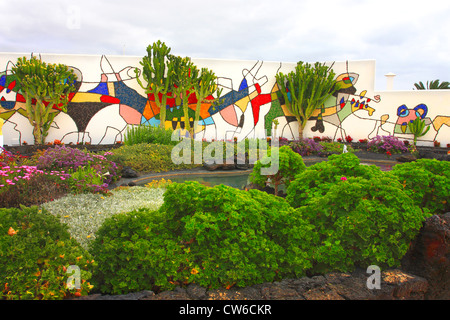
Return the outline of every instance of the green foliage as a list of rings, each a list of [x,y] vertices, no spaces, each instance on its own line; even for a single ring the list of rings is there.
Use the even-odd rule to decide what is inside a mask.
[[[419,117],[418,117],[412,122],[408,122],[408,127],[411,132],[414,136],[414,145],[418,144],[417,143],[417,138],[423,136],[430,130],[430,126],[426,127],[425,120],[423,120]]]
[[[284,74],[280,72],[276,74],[276,79],[279,89],[278,94],[281,94],[287,107],[296,117],[299,123],[299,138],[303,138],[303,130],[308,120],[316,109],[322,107],[327,99],[331,97],[333,93],[339,89],[335,79],[335,74],[332,68],[318,62],[313,65],[299,61],[295,69],[288,74]]]
[[[309,219],[310,223],[314,223],[319,236],[318,243],[311,244],[313,248],[312,260],[314,264],[313,273],[325,273],[333,271],[350,272],[357,266],[363,268],[375,264],[382,268],[389,267],[398,267],[411,242],[419,231],[426,216],[419,207],[415,206],[410,197],[403,192],[398,182],[388,177],[375,177],[366,179],[362,177],[350,177],[346,180],[337,181],[327,188],[327,193],[317,194],[309,200],[309,205],[299,208],[301,214]]]
[[[136,78],[140,86],[145,89],[147,94],[153,94],[155,99],[156,104],[160,110],[160,127],[165,129],[166,108],[167,94],[171,90],[173,73],[172,70],[172,66],[167,60],[171,50],[165,43],[158,40],[158,41],[147,47],[147,56],[144,56],[140,63],[143,67],[142,71],[142,75],[147,84],[144,85],[139,78],[139,69],[135,68]]]
[[[95,279],[102,291],[114,293],[122,293],[156,287],[161,290],[170,289],[177,285],[193,283],[212,288],[250,285],[282,278],[288,276],[302,276],[311,265],[307,258],[308,247],[314,236],[311,225],[305,222],[303,218],[282,199],[256,190],[247,192],[221,185],[213,188],[208,188],[196,182],[187,182],[183,184],[173,183],[168,186],[165,195],[165,204],[156,212],[141,210],[124,215],[117,215],[106,221],[98,233],[91,249],[99,264]]]
[[[395,165],[391,171],[386,173],[399,181],[403,188],[404,192],[412,198],[417,206],[433,214],[442,214],[450,211],[449,197],[450,191],[450,163],[446,161],[439,161],[435,159],[420,159],[413,162],[403,163]]]
[[[79,193],[97,193],[95,192],[103,193],[107,193],[108,189],[107,188],[109,184],[103,183],[103,176],[100,174],[92,167],[90,162],[85,166],[80,166],[75,170],[69,170],[70,177],[72,178],[68,180],[71,187],[72,193],[76,194]]]
[[[126,145],[114,150],[114,155],[109,156],[113,161],[125,166],[129,166],[140,172],[162,172],[179,169],[186,169],[195,167],[200,165],[190,164],[174,164],[171,157],[172,146],[157,144],[141,143],[134,145]],[[191,163],[194,163],[193,158],[193,152],[191,152],[192,156],[192,160]]]
[[[425,86],[422,81],[419,81],[419,83],[415,83],[414,85],[416,90],[425,90],[444,89],[450,89],[450,82],[444,81],[441,84],[439,79],[435,80],[429,81],[427,81]]]
[[[189,110],[189,97],[192,93],[194,85],[199,82],[199,71],[196,65],[192,62],[191,58],[187,57],[183,58],[179,56],[175,56],[171,55],[169,58],[170,64],[173,68],[173,72],[174,76],[173,81],[174,85],[173,90],[178,98],[182,100],[182,107],[184,115],[184,127],[188,132],[192,133],[190,125]]]
[[[74,83],[77,78],[73,71],[63,64],[48,64],[33,56],[29,60],[25,57],[19,58],[16,64],[12,69],[20,85],[25,98],[26,111],[28,119],[33,128],[33,133],[36,144],[44,144],[47,135],[58,109],[67,112],[68,97],[69,93],[75,91]],[[32,105],[32,99],[36,99],[36,103]]]
[[[323,147],[322,152],[323,153],[337,153],[339,154],[343,152],[343,150],[344,144],[339,142],[331,141],[332,142],[324,141],[320,141],[319,144]],[[350,153],[354,153],[355,151],[352,147],[351,145],[347,145],[347,151]]]
[[[214,72],[206,68],[201,68],[200,74],[197,81],[193,83],[192,91],[196,94],[197,102],[195,112],[194,123],[194,127],[191,133],[192,138],[195,131],[196,133],[200,116],[201,106],[202,103],[213,103],[215,99],[210,99],[212,95],[217,93],[219,99],[222,89],[218,89],[217,83],[217,78]]]
[[[358,157],[352,153],[345,153],[343,154],[329,156],[327,161],[323,161],[315,164],[309,167],[301,173],[296,176],[294,181],[292,181],[287,189],[287,193],[286,200],[294,207],[299,207],[307,205],[316,197],[322,196],[326,194],[332,186],[341,181],[350,177],[362,177],[367,179],[381,177],[383,173],[376,165],[360,165],[360,161]]]
[[[129,127],[125,135],[124,142],[125,145],[132,145],[142,143],[158,144],[169,145],[176,145],[179,141],[172,141],[173,130],[149,125],[141,125],[137,126]]]
[[[279,148],[272,148],[268,150],[268,154],[256,162],[250,175],[250,181],[263,187],[270,183],[274,185],[275,191],[275,195],[278,195],[278,187],[282,184],[286,187],[288,187],[291,181],[294,180],[296,174],[301,173],[306,167],[301,156],[293,151],[289,146],[283,146]],[[262,171],[263,168],[273,172],[267,174]],[[269,169],[270,168],[275,168],[275,170]]]
[[[8,209],[0,208],[0,298],[5,299],[60,299],[87,294],[92,288],[89,282],[94,262],[91,256],[77,244],[75,240],[71,239],[67,230],[67,226],[61,224],[57,218],[36,207],[27,208],[23,207],[19,209],[14,208]],[[66,272],[70,265],[78,266],[80,270],[80,289],[71,289],[66,286],[67,282],[72,274]]]

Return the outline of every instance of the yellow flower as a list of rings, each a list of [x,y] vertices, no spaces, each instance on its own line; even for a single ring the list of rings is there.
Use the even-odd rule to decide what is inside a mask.
[[[200,272],[194,268],[191,270],[191,274],[197,274]]]
[[[8,231],[8,235],[12,236],[16,234],[17,234],[17,230],[16,232],[11,226]]]

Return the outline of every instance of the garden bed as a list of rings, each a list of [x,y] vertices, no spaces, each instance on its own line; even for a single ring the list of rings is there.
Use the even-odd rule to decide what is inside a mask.
[[[366,266],[370,264],[397,266],[428,212],[448,212],[448,163],[439,161],[415,161],[397,166],[399,157],[409,153],[391,155],[350,149],[346,154],[333,155],[328,158],[314,154],[301,156],[285,145],[280,150],[280,170],[289,189],[284,199],[253,190],[240,190],[224,186],[209,188],[193,182],[178,184],[150,183],[144,187],[120,188],[100,194],[90,188],[75,191],[90,191],[56,199],[44,199],[46,203],[29,211],[16,211],[17,221],[10,220],[8,211],[4,209],[2,245],[10,250],[3,266],[12,270],[18,267],[5,262],[14,260],[17,254],[14,240],[28,244],[25,232],[41,233],[40,229],[31,230],[32,223],[28,224],[21,217],[48,217],[48,223],[58,225],[58,221],[68,224],[71,238],[85,250],[89,262],[95,256],[95,268],[89,263],[87,267],[95,269],[95,289],[90,293],[119,295],[142,290],[153,290],[156,299],[170,296],[187,289],[188,284],[197,284],[194,291],[204,290],[197,286],[208,288],[248,288],[270,282],[274,291],[279,291],[278,281],[287,283],[291,277],[324,275],[333,270],[345,271],[354,266]],[[8,186],[11,195],[24,194],[24,200],[35,192],[29,188],[64,184],[70,175],[50,178],[55,169],[64,173],[65,167],[57,168],[48,165],[74,164],[86,170],[84,160],[96,161],[104,171],[112,172],[114,161],[130,161],[141,167],[140,174],[153,172],[148,164],[157,170],[153,174],[162,175],[174,172],[170,147],[153,144],[144,144],[136,148],[127,146],[114,152],[106,152],[118,146],[74,146],[78,149],[90,149],[102,153],[94,155],[80,154],[80,150],[59,147],[29,159],[20,159],[33,166],[33,160],[48,171],[41,172],[42,182],[38,185],[28,185],[18,177],[17,185]],[[49,255],[68,259],[62,240],[70,237],[64,230],[57,247],[39,245],[36,254],[45,250],[59,250]],[[54,291],[46,291],[46,283],[43,279],[41,293],[26,292],[30,298],[53,298]],[[385,173],[374,166],[359,165],[375,162],[393,166],[392,172]],[[207,171],[199,165],[195,167],[177,167],[177,173]],[[148,200],[153,193],[152,188],[160,193],[151,203],[137,204],[142,200]],[[38,261],[39,268],[54,268],[37,259],[30,256],[31,261]],[[25,293],[10,275],[9,282],[19,286],[18,297]],[[114,264],[114,272],[104,268],[107,261]],[[265,295],[272,287],[260,291],[266,300],[274,297]],[[262,163],[256,163],[252,171],[259,172]],[[60,295],[68,299],[67,292],[58,288]],[[244,172],[235,168],[222,173]],[[87,282],[83,292],[88,292],[92,286]],[[31,279],[42,276],[39,272],[30,275]],[[318,214],[332,211],[317,220]],[[210,176],[221,172],[208,170]],[[252,183],[267,185],[266,180]],[[139,207],[137,211],[130,206],[136,203]],[[173,264],[160,264],[169,259]],[[290,293],[290,284],[283,293]],[[309,169],[308,163],[318,163]],[[130,201],[135,195],[139,201]],[[140,281],[132,280],[143,275]],[[111,180],[120,185],[121,180]],[[260,261],[267,261],[263,268]],[[76,262],[82,256],[77,253]],[[246,265],[239,262],[248,259]]]
[[[28,157],[33,155],[39,150],[46,150],[60,144],[51,144],[49,145],[32,145],[10,146],[7,145],[3,146],[5,150],[12,152],[14,154],[19,154],[23,156],[27,156]],[[106,144],[102,145],[80,144],[64,144],[64,146],[78,149],[82,150],[86,150],[90,152],[94,152],[109,151],[118,148],[122,146],[122,144]]]

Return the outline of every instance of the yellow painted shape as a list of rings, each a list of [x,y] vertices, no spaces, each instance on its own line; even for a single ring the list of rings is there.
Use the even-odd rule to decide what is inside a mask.
[[[77,103],[88,102],[101,102],[100,98],[103,95],[95,93],[91,93],[77,92],[72,99],[71,102]]]
[[[327,116],[338,113],[337,112],[337,108],[336,106],[332,106],[332,107],[325,108],[323,114],[322,112],[322,116]],[[317,109],[313,112],[312,116],[317,116],[321,113],[321,109]]]
[[[438,131],[444,124],[448,126],[450,126],[450,117],[448,116],[437,116],[433,121],[432,123],[435,130]]]
[[[243,98],[236,102],[235,101],[235,105],[239,107],[242,112],[246,112],[245,111],[247,107],[249,102],[250,102],[250,98],[247,96]]]
[[[285,116],[296,116],[290,112],[286,105],[281,105],[281,107]]]
[[[107,83],[109,94],[109,96],[111,96],[115,97],[115,94],[114,83],[110,82]]]

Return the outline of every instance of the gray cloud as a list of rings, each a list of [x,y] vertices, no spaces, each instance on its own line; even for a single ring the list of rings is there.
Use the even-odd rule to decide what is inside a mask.
[[[81,0],[74,2],[68,0],[52,1],[15,0],[0,3],[0,10],[7,13],[2,16],[2,32],[0,36],[0,51],[90,54],[121,54],[143,56],[148,45],[160,39],[171,47],[173,54],[203,58],[246,59],[295,62],[300,61],[331,61],[377,59],[376,89],[385,89],[384,73],[391,72],[397,73],[394,88],[404,90],[412,89],[414,82],[436,79],[450,80],[450,63],[448,59],[450,48],[449,22],[450,4],[441,1],[429,0],[425,2],[416,0],[402,1],[377,0],[377,2],[364,0],[314,1],[279,0],[275,1],[255,0],[241,1],[237,0],[217,1],[196,0],[190,1],[176,0],[163,2],[159,1],[130,0],[126,2],[114,0]]]

